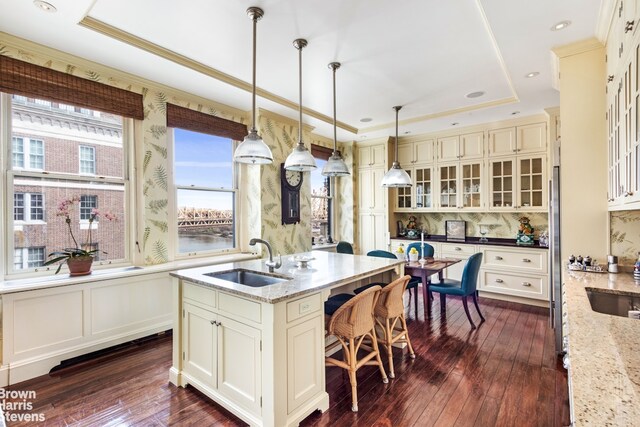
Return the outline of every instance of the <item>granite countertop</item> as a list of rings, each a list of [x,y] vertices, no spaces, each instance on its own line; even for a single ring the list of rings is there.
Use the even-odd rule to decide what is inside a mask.
[[[175,271],[171,275],[194,283],[218,289],[268,303],[276,303],[320,290],[350,283],[355,280],[393,269],[404,262],[399,260],[335,253],[320,250],[286,256],[282,257],[283,266],[274,271],[273,275],[286,276],[291,279],[277,284],[260,287],[252,287],[210,277],[204,273],[219,272],[239,268],[268,273],[268,268],[265,264],[265,259],[229,263]],[[295,256],[315,257],[309,264],[309,269],[299,269],[296,265]]]
[[[617,294],[640,295],[640,286],[635,283],[631,274],[604,274],[570,271],[564,271],[564,284],[568,330],[568,350],[570,369],[572,410],[576,426],[588,425],[599,426],[637,426],[640,422],[640,320],[608,315],[593,311],[585,289],[596,289],[602,292]]]
[[[547,250],[548,247],[538,245],[538,240],[535,240],[534,245],[517,245],[515,238],[511,239],[503,238],[487,238],[488,242],[480,242],[480,237],[468,237],[463,241],[451,241],[446,239],[446,236],[440,235],[425,235],[425,242],[432,242],[460,244],[470,244],[488,246],[496,246],[513,247],[524,248],[543,249]],[[419,242],[421,241],[420,237],[413,239],[407,237],[397,236],[391,238],[394,240],[405,240],[409,242]]]

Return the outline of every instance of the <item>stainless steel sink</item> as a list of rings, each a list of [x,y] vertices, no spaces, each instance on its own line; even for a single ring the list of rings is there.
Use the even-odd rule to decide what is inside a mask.
[[[206,273],[204,275],[218,279],[227,281],[252,287],[261,287],[292,280],[292,278],[284,275],[254,271],[243,269],[233,269],[235,270],[230,270],[218,272]]]
[[[628,317],[628,311],[640,309],[640,297],[636,295],[618,294],[607,293],[587,288],[586,290],[592,309],[597,312],[624,317]]]

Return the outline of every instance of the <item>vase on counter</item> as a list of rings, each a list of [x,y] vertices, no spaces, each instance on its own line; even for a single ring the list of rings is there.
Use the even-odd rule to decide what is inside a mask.
[[[87,275],[91,274],[91,269],[93,260],[93,256],[81,256],[79,257],[71,257],[66,260],[69,270],[71,277]]]

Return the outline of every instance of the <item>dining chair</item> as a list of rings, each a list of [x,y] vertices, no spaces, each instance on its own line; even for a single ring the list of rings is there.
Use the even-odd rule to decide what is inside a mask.
[[[325,357],[325,366],[336,366],[348,371],[352,393],[352,411],[358,412],[357,385],[356,373],[359,368],[366,365],[378,365],[384,384],[389,382],[382,363],[376,337],[374,315],[374,309],[380,294],[381,286],[373,286],[355,296],[340,307],[329,319],[326,329],[329,335],[335,336],[337,341],[326,347],[325,351],[331,350],[338,346],[342,348],[343,361],[330,356]],[[366,354],[361,353],[362,357],[358,360],[358,353],[362,349]],[[362,346],[363,342],[372,344],[370,348],[366,345]]]
[[[476,327],[470,315],[467,302],[467,297],[471,295],[477,311],[483,323],[485,320],[478,305],[477,284],[478,275],[482,259],[482,253],[476,253],[469,258],[464,268],[461,280],[445,279],[439,283],[430,285],[430,291],[440,293],[441,312],[446,312],[446,295],[456,295],[462,297],[463,304],[466,315],[473,329],[477,328]]]
[[[412,248],[416,248],[420,257],[422,257],[422,249],[421,247],[422,243],[420,242],[412,242],[414,243],[410,243],[407,247],[406,250],[407,254]],[[433,257],[435,252],[433,246],[427,243],[424,243],[424,257]]]
[[[351,244],[349,242],[343,241],[339,241],[336,250],[337,253],[350,254],[354,254],[353,248]]]
[[[415,353],[411,344],[408,330],[404,313],[404,309],[403,294],[412,276],[406,275],[393,281],[385,287],[381,289],[379,297],[374,309],[375,320],[378,327],[376,329],[378,344],[384,346],[387,351],[389,367],[389,378],[395,378],[393,358],[393,344],[398,343],[406,343],[411,358],[415,358]]]
[[[412,277],[406,287],[409,291],[410,299],[409,306],[411,302],[411,296],[413,292],[414,305],[415,309],[415,316],[418,317],[418,286],[421,282],[421,278]],[[388,251],[382,250],[373,250],[369,252],[368,251],[367,256],[379,257],[384,258],[397,259],[396,255]],[[376,282],[355,289],[354,293],[358,294],[369,287],[374,286],[378,286],[385,287],[387,283]]]

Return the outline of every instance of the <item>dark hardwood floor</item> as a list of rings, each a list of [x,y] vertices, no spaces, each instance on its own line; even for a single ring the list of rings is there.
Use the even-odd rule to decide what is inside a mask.
[[[349,380],[339,368],[327,368],[327,386],[330,397],[330,409],[322,415],[317,411],[304,420],[302,426],[558,426],[570,424],[566,375],[554,353],[553,332],[548,326],[548,317],[545,309],[481,298],[481,308],[487,321],[472,332],[459,299],[449,298],[446,316],[440,317],[439,302],[433,302],[433,318],[425,322],[421,311],[415,319],[412,306],[409,321],[410,336],[416,353],[416,359],[410,359],[399,350],[394,354],[396,378],[383,385],[377,368],[367,366],[358,371],[359,413],[352,413]],[[66,426],[163,426],[168,425],[229,426],[244,425],[240,420],[192,388],[180,389],[168,383],[168,373],[171,363],[171,335],[167,334],[156,339],[134,343],[98,357],[7,388],[13,390],[34,390],[36,394],[30,414],[44,414],[46,421],[37,425]],[[8,422],[9,426],[36,425],[32,423]]]

